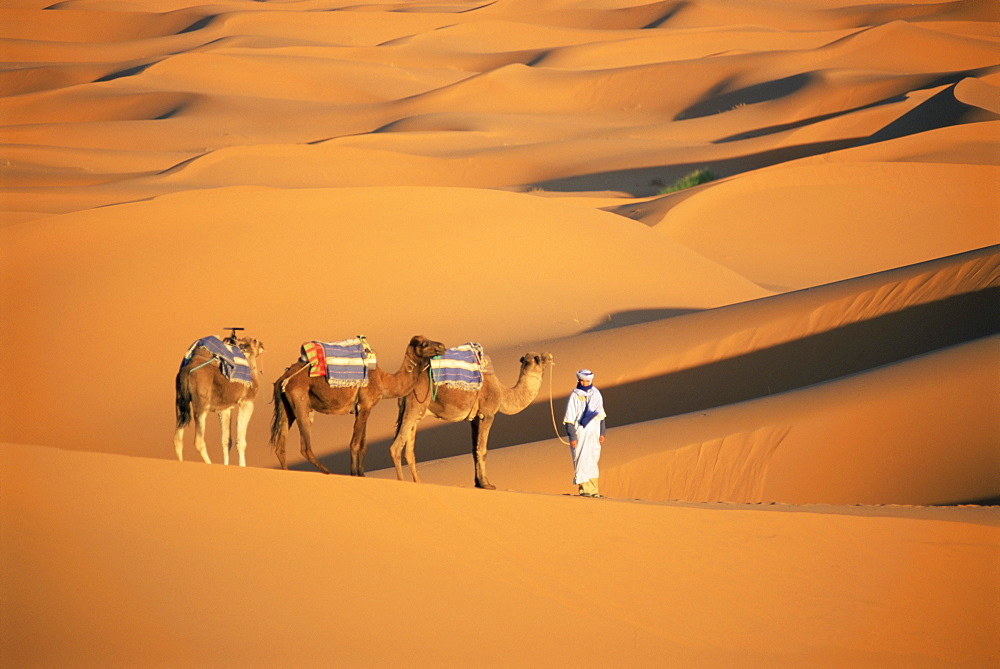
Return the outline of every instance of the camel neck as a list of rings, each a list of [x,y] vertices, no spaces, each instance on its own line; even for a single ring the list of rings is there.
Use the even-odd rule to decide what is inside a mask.
[[[505,414],[518,413],[527,407],[536,398],[541,387],[541,382],[544,371],[543,367],[528,370],[522,366],[517,382],[513,388],[509,388],[504,394],[501,401],[500,411]]]
[[[383,397],[400,397],[410,392],[416,383],[421,373],[425,370],[428,363],[417,356],[408,348],[404,355],[403,361],[398,371],[394,374],[385,374],[383,386]]]

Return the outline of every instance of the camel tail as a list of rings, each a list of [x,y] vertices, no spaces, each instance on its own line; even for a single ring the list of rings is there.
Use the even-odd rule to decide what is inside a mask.
[[[284,379],[282,378],[277,381],[274,385],[273,399],[274,407],[271,429],[270,440],[270,445],[273,453],[283,455],[285,451],[285,445],[287,433],[291,419],[286,406],[286,402],[282,386]]]
[[[187,380],[187,376],[178,371],[175,381],[176,397],[176,428],[180,429],[185,427],[190,423],[192,418],[191,407],[192,398]]]

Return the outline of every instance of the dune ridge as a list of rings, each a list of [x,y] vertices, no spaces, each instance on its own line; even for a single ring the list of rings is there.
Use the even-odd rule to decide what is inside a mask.
[[[0,10],[0,555],[0,666],[389,666],[980,667],[1000,665],[1000,516],[1000,284],[1000,7],[992,0],[770,3],[753,0],[294,0],[282,2],[167,0],[8,0]],[[367,478],[347,478],[352,416],[314,415],[313,449],[335,476],[321,476],[300,456],[293,429],[284,472],[268,446],[273,384],[306,341],[366,336],[386,371],[399,369],[406,343],[417,333],[453,346],[479,341],[501,385],[514,385],[525,352],[553,354],[536,400],[516,415],[500,415],[490,433],[489,477],[498,491],[472,490],[471,425],[426,419],[419,427],[416,454],[424,484],[397,483],[389,454],[398,408],[390,398],[376,406],[368,425]],[[237,325],[266,346],[245,468],[204,465],[188,439],[179,464],[174,453],[174,376],[191,342]],[[609,410],[599,500],[578,498],[559,424],[577,369],[593,369]],[[221,463],[220,425],[209,419],[207,454]],[[692,187],[676,185],[697,171],[708,179]]]

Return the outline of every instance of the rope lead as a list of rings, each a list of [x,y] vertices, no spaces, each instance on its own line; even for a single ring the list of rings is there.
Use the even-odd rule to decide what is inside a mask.
[[[563,440],[563,439],[559,432],[555,417],[554,409],[553,388],[553,384],[554,370],[550,370],[550,409],[553,427],[556,435],[560,442],[566,445],[570,445],[570,442]],[[554,361],[551,361],[549,364],[554,367]]]

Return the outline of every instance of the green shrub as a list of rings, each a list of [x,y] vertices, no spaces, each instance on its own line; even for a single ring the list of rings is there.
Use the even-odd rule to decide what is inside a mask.
[[[708,182],[717,179],[716,175],[708,168],[699,168],[680,178],[671,184],[662,188],[659,192],[660,195],[668,194]]]

